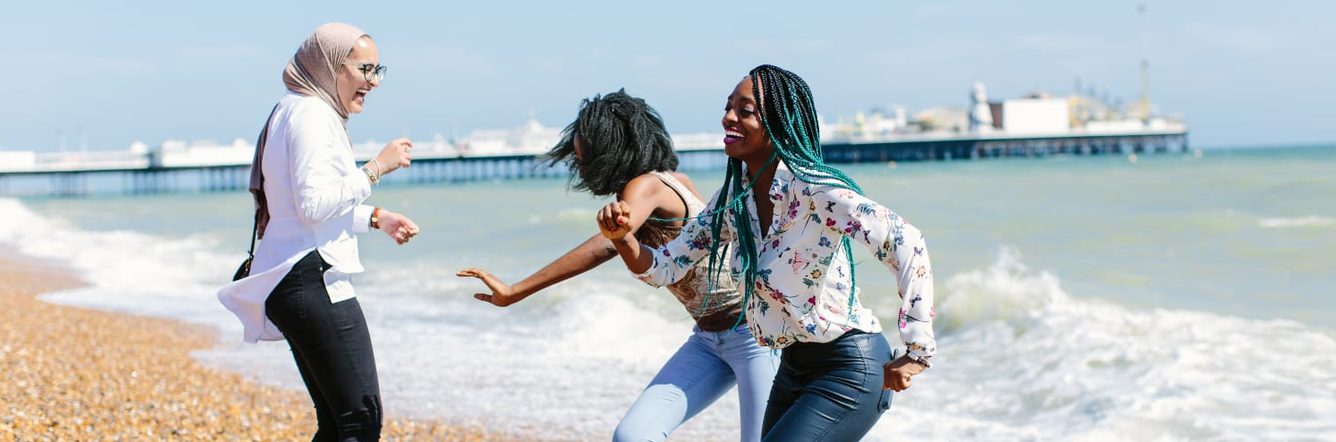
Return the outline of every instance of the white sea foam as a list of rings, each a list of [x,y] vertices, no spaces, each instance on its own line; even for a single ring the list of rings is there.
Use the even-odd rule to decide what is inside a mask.
[[[1325,217],[1314,215],[1308,215],[1310,216],[1285,218],[1266,218],[1259,220],[1258,225],[1264,228],[1285,228],[1308,227],[1323,227],[1330,226],[1336,223],[1332,218]]]
[[[578,279],[553,288],[534,299],[504,310],[471,298],[483,286],[475,280],[455,278],[453,270],[471,263],[432,260],[406,266],[380,267],[359,278],[359,296],[375,341],[386,405],[398,414],[452,420],[473,421],[538,431],[551,437],[578,439],[609,433],[644,385],[690,333],[691,323],[685,313],[660,315],[671,298],[632,279],[623,271],[603,273],[617,277]],[[238,321],[217,303],[214,294],[236,259],[216,252],[217,244],[207,236],[170,237],[127,231],[87,231],[62,220],[42,218],[16,200],[0,199],[0,211],[10,215],[0,222],[0,244],[12,245],[19,253],[67,262],[92,285],[41,296],[47,301],[165,317],[215,326],[222,331],[219,347],[195,354],[207,364],[234,370],[263,383],[292,388],[302,388],[284,343],[241,344]],[[732,432],[737,401],[727,398],[692,424],[698,436]]]
[[[1329,333],[1293,321],[1247,319],[1189,310],[1140,309],[1066,293],[1057,274],[1029,269],[1016,252],[1004,251],[992,265],[939,280],[939,353],[932,368],[895,402],[868,439],[989,440],[1242,439],[1321,439],[1336,433],[1336,342]],[[455,257],[428,251],[404,265],[375,265],[357,281],[374,340],[386,406],[395,413],[530,429],[551,438],[604,439],[659,366],[688,335],[690,322],[668,294],[640,285],[615,264],[551,288],[535,298],[502,310],[471,298],[482,284],[453,276],[454,270],[474,264],[478,257]],[[214,300],[214,289],[229,275],[237,257],[221,252],[209,234],[178,237],[127,231],[91,231],[60,220],[45,219],[15,200],[0,199],[0,243],[26,254],[66,261],[94,285],[44,296],[47,300],[182,319],[221,328],[221,346],[195,355],[209,364],[238,371],[258,381],[299,388],[300,384],[284,344],[240,345],[237,321]],[[681,440],[736,439],[736,401],[731,393],[673,435]],[[512,275],[534,270],[505,268]]]
[[[200,301],[213,301],[213,288],[201,271],[211,270],[222,275],[240,262],[209,251],[216,246],[214,238],[204,234],[178,237],[157,236],[133,231],[87,231],[61,219],[46,219],[14,199],[0,199],[0,213],[7,214],[0,223],[0,243],[10,243],[18,253],[65,262],[89,283],[88,287],[47,294],[41,298],[48,301],[170,317],[225,327],[224,317],[211,312],[212,308]]]
[[[1075,298],[1064,292],[1056,275],[1027,269],[1014,252],[1004,252],[991,267],[955,275],[944,283],[938,312],[943,323],[936,365],[916,381],[914,389],[897,397],[893,408],[873,432],[872,439],[989,440],[1066,440],[1217,439],[1240,440],[1308,438],[1319,439],[1334,434],[1336,406],[1336,342],[1331,335],[1289,320],[1254,320],[1194,311],[1153,309],[1144,312],[1104,301]]]

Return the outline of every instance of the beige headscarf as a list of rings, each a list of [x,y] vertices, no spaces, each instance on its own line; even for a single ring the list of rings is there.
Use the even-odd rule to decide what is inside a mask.
[[[346,125],[348,114],[339,98],[336,83],[337,73],[358,40],[367,34],[359,28],[345,23],[327,23],[317,28],[301,45],[284,70],[283,78],[286,89],[300,95],[318,97],[336,111]],[[252,165],[249,187],[256,204],[256,229],[258,238],[262,238],[269,218],[263,187],[264,180],[261,163],[269,126],[267,122],[258,139]]]

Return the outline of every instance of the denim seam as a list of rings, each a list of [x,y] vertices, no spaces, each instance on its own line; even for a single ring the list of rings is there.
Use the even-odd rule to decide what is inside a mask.
[[[303,321],[309,320],[309,314],[307,310],[308,305],[307,276],[309,269],[304,266],[299,270],[296,280],[298,289],[295,301],[297,318]],[[301,265],[300,260],[298,265]]]

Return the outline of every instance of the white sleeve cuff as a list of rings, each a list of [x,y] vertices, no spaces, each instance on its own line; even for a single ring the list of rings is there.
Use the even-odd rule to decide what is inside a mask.
[[[353,212],[353,220],[352,231],[355,233],[365,233],[370,231],[370,220],[374,207],[370,205],[360,204],[355,206]]]
[[[906,356],[910,359],[923,365],[928,368],[931,368],[932,365],[930,361],[931,356],[920,350],[907,349]]]

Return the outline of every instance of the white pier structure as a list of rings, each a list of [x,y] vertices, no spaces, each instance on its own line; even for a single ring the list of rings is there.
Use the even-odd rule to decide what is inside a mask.
[[[1084,155],[1188,152],[1188,128],[1181,120],[1150,115],[1145,105],[1134,114],[1094,97],[1094,93],[1057,97],[1042,93],[990,102],[984,84],[975,81],[969,92],[969,108],[936,107],[911,115],[901,106],[891,112],[875,111],[830,123],[820,118],[825,160],[834,163],[949,160],[1060,155]],[[62,152],[0,151],[0,194],[39,194],[75,196],[99,193],[143,193],[236,191],[246,189],[254,145],[239,138],[228,144],[168,140],[153,148],[138,142],[126,150]],[[507,130],[479,130],[452,142],[440,136],[415,142],[413,166],[386,178],[389,183],[454,183],[484,180],[568,177],[566,167],[547,164],[540,156],[559,140],[560,129],[541,125],[531,116],[523,125]],[[722,167],[726,163],[720,133],[674,135],[681,170],[697,170]],[[384,146],[381,141],[354,143],[354,157],[360,162],[369,160]]]

